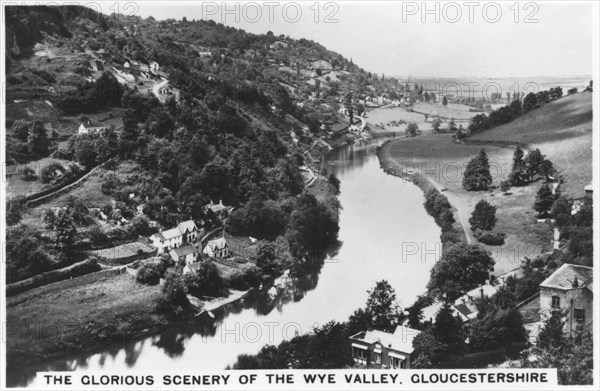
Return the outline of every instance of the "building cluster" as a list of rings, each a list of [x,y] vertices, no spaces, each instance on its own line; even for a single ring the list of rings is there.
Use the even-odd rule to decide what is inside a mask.
[[[199,265],[200,253],[208,257],[220,259],[231,256],[228,244],[225,238],[221,237],[207,241],[204,247],[199,236],[200,232],[193,220],[188,220],[177,224],[176,227],[153,234],[150,238],[153,246],[158,249],[158,253],[168,253],[174,262],[184,265],[184,274],[195,271]]]
[[[529,342],[535,343],[539,332],[547,319],[557,312],[561,313],[565,333],[574,334],[592,330],[593,314],[593,268],[579,265],[564,264],[539,285],[540,289],[539,293],[517,305],[515,309],[519,311],[525,320],[530,319],[524,326],[530,335]],[[350,337],[354,362],[368,367],[410,369],[410,361],[413,350],[412,341],[421,332],[408,327],[406,323],[397,327],[394,333],[377,330],[362,331]],[[497,292],[499,285],[487,283],[466,293],[448,305],[455,317],[466,325],[477,318],[477,299],[491,297]],[[434,323],[437,314],[445,303],[436,302],[423,309],[423,321]]]

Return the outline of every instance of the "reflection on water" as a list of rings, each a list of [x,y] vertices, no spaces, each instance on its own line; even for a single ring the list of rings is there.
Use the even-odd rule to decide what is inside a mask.
[[[266,344],[277,344],[298,334],[310,332],[312,328],[332,320],[345,321],[354,310],[365,305],[368,290],[379,280],[386,278],[395,289],[402,305],[410,305],[425,288],[431,266],[437,257],[424,258],[424,252],[433,250],[441,232],[422,207],[423,195],[417,187],[382,172],[375,154],[376,145],[346,147],[332,153],[328,161],[338,167],[338,176],[341,182],[340,247],[330,251],[321,269],[301,276],[286,276],[278,280],[276,288],[255,292],[242,300],[215,311],[215,321],[200,318],[178,325],[170,326],[159,333],[136,341],[122,341],[97,351],[50,362],[35,368],[30,367],[11,375],[10,384],[35,386],[35,370],[104,370],[109,371],[207,369],[218,370],[234,363],[240,354],[255,354]],[[419,251],[408,256],[403,251],[407,243],[416,244]]]

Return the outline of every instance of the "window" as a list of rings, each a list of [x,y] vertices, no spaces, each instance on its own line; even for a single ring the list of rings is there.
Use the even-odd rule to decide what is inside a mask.
[[[556,308],[560,307],[560,297],[558,296],[552,296],[552,307]]]
[[[353,351],[353,356],[358,359],[362,360],[366,360],[367,356],[367,351],[359,348],[353,348],[354,352]]]
[[[394,369],[404,369],[405,367],[405,361],[398,358],[392,357],[391,358],[391,367]]]
[[[584,322],[585,318],[585,310],[580,308],[575,308],[574,311],[574,317],[577,322]]]
[[[375,363],[377,364],[381,364],[381,353],[375,353],[374,358],[375,356]]]

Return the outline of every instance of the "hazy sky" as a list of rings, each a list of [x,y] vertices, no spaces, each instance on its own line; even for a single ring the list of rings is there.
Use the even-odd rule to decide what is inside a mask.
[[[255,33],[265,33],[270,30],[277,35],[284,34],[294,38],[306,38],[316,41],[348,58],[368,71],[385,74],[389,76],[496,77],[592,75],[593,63],[593,18],[599,12],[592,2],[582,3],[538,2],[520,3],[517,12],[513,1],[495,3],[458,1],[453,3],[433,2],[425,3],[429,14],[420,2],[320,2],[318,16],[313,2],[271,2],[267,1],[252,2],[250,6],[243,2],[234,3],[212,2],[171,3],[167,6],[141,3],[138,14],[143,17],[152,16],[157,19],[211,19]],[[324,23],[328,14],[332,23]]]

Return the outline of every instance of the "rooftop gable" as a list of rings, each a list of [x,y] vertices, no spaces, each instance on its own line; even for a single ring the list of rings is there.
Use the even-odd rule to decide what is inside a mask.
[[[568,290],[578,288],[582,288],[592,284],[593,280],[593,268],[584,266],[569,264],[564,264],[539,285],[540,287],[564,290]]]

